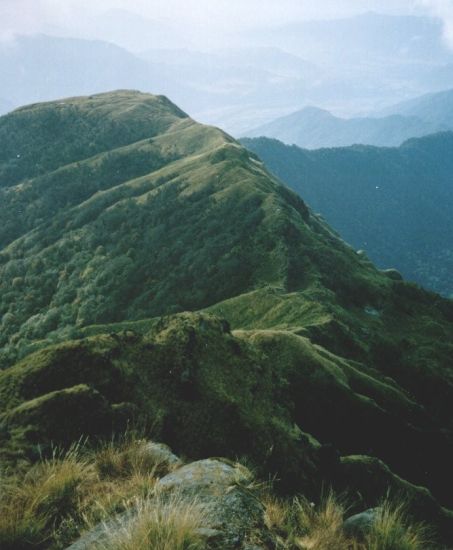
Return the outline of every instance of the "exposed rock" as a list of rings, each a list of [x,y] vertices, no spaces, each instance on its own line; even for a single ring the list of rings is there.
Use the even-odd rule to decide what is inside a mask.
[[[101,543],[106,538],[106,534],[115,530],[119,530],[135,517],[135,511],[127,511],[122,514],[119,514],[108,521],[100,523],[81,536],[78,540],[69,546],[66,550],[94,550],[97,544]]]
[[[380,508],[372,508],[358,514],[356,514],[346,519],[343,525],[344,530],[347,536],[360,539],[369,533],[375,523],[379,513],[380,513]]]
[[[169,491],[170,490],[177,490],[191,495],[195,494],[199,495],[200,491],[205,492],[210,495],[214,486],[222,490],[225,490],[233,486],[245,485],[252,480],[252,475],[246,468],[239,465],[236,465],[225,459],[210,458],[192,463],[182,467],[179,471],[171,473],[160,480],[158,484],[159,490]]]
[[[253,548],[250,541],[258,534],[261,540],[270,538],[264,523],[264,508],[251,487],[252,476],[246,468],[220,459],[206,459],[185,466],[161,479],[158,483],[156,489],[160,494],[171,496],[176,494],[181,498],[190,501],[195,498],[207,511],[208,522],[203,528],[218,534],[212,539],[214,544],[224,548],[239,548],[243,550]]]
[[[150,442],[146,442],[143,446],[143,450],[142,452],[152,457],[155,463],[158,470],[162,470],[163,469],[169,471],[175,470],[183,465],[183,463],[181,459],[175,455],[167,445],[160,443]]]
[[[198,531],[209,548],[233,548],[243,550],[260,550],[273,547],[270,535],[264,521],[264,508],[252,486],[252,475],[248,469],[223,459],[204,459],[184,466],[162,478],[156,485],[156,498],[165,501],[175,496],[182,502],[192,503],[196,501],[202,508],[207,521]],[[132,509],[94,527],[66,550],[92,550],[96,544],[105,542],[106,534],[123,529],[131,521],[136,517],[136,510]],[[159,450],[174,464],[180,464],[180,460],[164,445],[149,443],[150,449]]]

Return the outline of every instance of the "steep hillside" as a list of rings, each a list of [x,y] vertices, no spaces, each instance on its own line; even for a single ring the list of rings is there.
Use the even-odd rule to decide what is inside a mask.
[[[448,128],[445,124],[440,122],[432,123],[413,116],[394,115],[382,118],[357,118],[345,119],[334,116],[327,111],[312,107],[308,107],[299,111],[277,119],[259,127],[247,131],[243,134],[248,137],[262,137],[274,138],[288,144],[294,144],[304,148],[313,149],[324,147],[337,147],[358,144],[363,144],[381,146],[392,146],[399,145],[409,138],[422,136]]]
[[[382,268],[396,267],[410,280],[448,296],[453,294],[453,254],[451,248],[453,233],[451,214],[453,206],[453,188],[451,182],[453,163],[453,134],[447,132],[408,141],[398,148],[355,147],[309,151],[287,146],[275,140],[260,139],[242,141],[246,146],[260,156],[274,173],[304,197],[315,210],[320,212],[345,240],[358,249],[364,249],[373,261]]]
[[[233,459],[241,455],[255,465],[262,476],[276,475],[281,492],[317,495],[325,483],[357,495],[362,505],[375,505],[389,488],[407,497],[411,511],[436,525],[443,540],[453,540],[452,513],[438,505],[453,506],[449,484],[453,454],[452,395],[453,303],[402,281],[396,272],[382,273],[344,242],[295,194],[276,180],[255,156],[220,130],[198,124],[164,97],[122,91],[22,108],[0,119],[0,180],[2,215],[0,266],[1,356],[4,369],[0,374],[0,426],[1,460],[13,466],[50,452],[54,444],[68,446],[83,435],[107,438],[135,422],[191,459],[221,454]]]

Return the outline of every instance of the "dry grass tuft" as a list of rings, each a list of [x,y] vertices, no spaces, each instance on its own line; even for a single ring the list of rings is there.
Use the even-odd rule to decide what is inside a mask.
[[[265,500],[265,515],[266,525],[276,536],[280,547],[286,549],[341,550],[351,550],[351,541],[344,535],[343,528],[345,509],[343,504],[333,493],[329,493],[318,507],[303,498],[296,498],[291,501],[286,501],[269,496]]]
[[[411,522],[406,515],[404,504],[393,504],[388,501],[382,503],[375,523],[370,532],[361,540],[350,539],[344,532],[343,525],[347,509],[343,501],[331,492],[316,506],[303,498],[297,498],[292,501],[285,501],[274,497],[269,494],[265,500],[265,517],[267,526],[277,539],[278,547],[282,550],[426,550],[433,547],[430,538],[430,530],[424,525]]]
[[[157,463],[148,453],[143,453],[144,442],[129,438],[117,447],[113,444],[107,445],[96,452],[78,445],[65,453],[55,452],[51,459],[41,461],[29,469],[26,474],[6,477],[0,481],[0,549],[19,550],[49,548],[63,548],[79,536],[80,532],[107,518],[132,506],[138,498],[146,499],[151,495],[157,480]]]
[[[287,536],[289,531],[291,530],[291,523],[292,509],[290,503],[269,494],[264,500],[265,508],[265,523],[268,529],[280,536]]]
[[[151,549],[160,550],[201,550],[207,547],[198,531],[205,522],[205,513],[200,505],[195,500],[189,503],[176,496],[168,500],[157,497],[152,500],[147,499],[136,502],[137,515],[125,525],[118,524],[113,526],[109,526],[106,538],[97,546],[95,550],[147,550]]]
[[[101,478],[112,478],[117,479],[123,477],[155,475],[161,477],[165,475],[171,471],[171,467],[162,460],[161,456],[156,456],[149,447],[148,442],[142,439],[135,439],[130,437],[126,437],[119,443],[111,442],[107,444],[96,453],[95,464],[98,472]]]
[[[348,550],[351,546],[351,541],[344,535],[343,526],[345,511],[345,506],[333,493],[329,493],[322,501],[320,505],[316,507],[305,499],[296,499],[293,504],[292,516],[296,529],[296,534],[294,538],[295,547],[300,549],[321,550]]]
[[[77,448],[73,448],[64,457],[60,457],[55,454],[51,459],[43,461],[32,467],[23,478],[15,477],[3,480],[1,486],[2,498],[0,504],[0,547],[12,550],[23,548],[42,548],[51,536],[52,531],[68,516],[76,513],[79,506],[79,492],[83,484],[89,484],[95,479],[96,475],[91,464],[80,457]]]
[[[387,501],[381,505],[379,514],[371,532],[366,538],[365,545],[366,550],[425,550],[431,546],[431,532],[424,524],[418,523],[411,523],[406,514],[404,504],[393,505]]]
[[[76,446],[65,454],[58,454],[31,467],[25,474],[0,478],[0,548],[11,550],[55,550],[65,548],[84,531],[117,514],[129,509],[129,523],[108,523],[105,542],[98,550],[202,550],[205,546],[198,529],[206,523],[205,511],[194,499],[191,503],[179,497],[166,498],[155,494],[155,486],[158,476],[168,472],[168,465],[164,467],[143,440],[130,437],[117,444],[109,444],[96,451]],[[282,500],[273,495],[272,482],[259,484],[245,467],[238,467],[238,484],[253,491],[265,504],[265,522],[280,550],[426,550],[431,547],[429,530],[424,525],[411,522],[406,514],[404,504],[393,504],[388,501],[383,502],[374,525],[362,540],[352,540],[346,536],[343,527],[346,508],[342,499],[329,492],[317,507],[305,499]]]

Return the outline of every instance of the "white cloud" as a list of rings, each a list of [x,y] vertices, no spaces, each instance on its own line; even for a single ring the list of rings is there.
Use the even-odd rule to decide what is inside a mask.
[[[444,27],[444,35],[447,42],[449,46],[453,49],[453,0],[419,0],[420,4],[427,8],[431,14],[436,16],[442,19]]]
[[[0,38],[9,38],[13,33],[24,34],[39,32],[68,35],[83,36],[88,32],[92,38],[98,37],[91,31],[98,22],[93,23],[93,18],[111,9],[121,8],[157,21],[171,21],[189,41],[199,45],[219,41],[228,42],[229,34],[256,26],[264,26],[308,19],[344,17],[371,10],[386,13],[413,13],[420,8],[419,0],[316,0],[253,0],[0,0]]]
[[[233,23],[238,26],[243,26],[266,22],[280,22],[297,19],[330,18],[345,16],[370,10],[394,13],[403,12],[412,12],[417,0],[351,0],[287,0],[248,0],[84,0],[0,0],[0,14],[2,14],[0,29],[7,27],[28,30],[51,24],[57,24],[72,18],[78,19],[113,8],[123,8],[146,16],[153,19],[170,18],[191,23],[209,23],[214,26]],[[2,16],[6,13],[7,17]]]

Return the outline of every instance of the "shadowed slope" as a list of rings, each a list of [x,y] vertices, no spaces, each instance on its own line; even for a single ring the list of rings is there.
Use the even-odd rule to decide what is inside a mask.
[[[261,157],[273,172],[307,200],[311,207],[320,213],[344,238],[358,249],[363,249],[379,267],[395,267],[406,277],[447,296],[453,293],[453,256],[451,250],[453,235],[451,212],[453,205],[453,188],[451,184],[451,175],[453,167],[453,133],[445,132],[407,141],[399,148],[384,148],[357,146],[309,151],[285,145],[277,141],[263,138],[243,141],[244,145]]]

